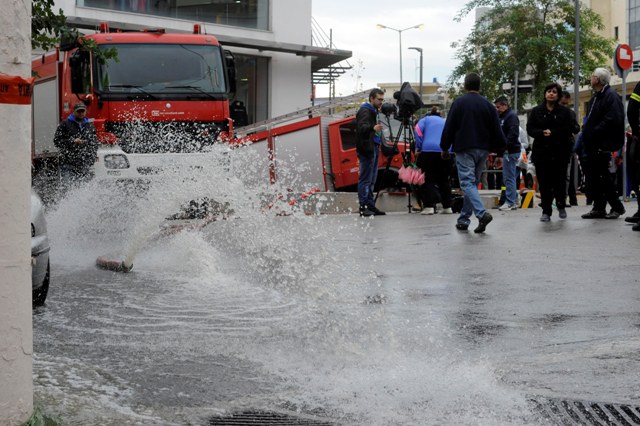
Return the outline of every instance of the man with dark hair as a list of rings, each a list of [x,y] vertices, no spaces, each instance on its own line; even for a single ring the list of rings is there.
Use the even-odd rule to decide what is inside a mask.
[[[502,165],[503,175],[503,180],[505,187],[505,201],[499,208],[500,211],[508,211],[517,209],[517,191],[516,182],[517,164],[521,154],[520,133],[519,120],[515,112],[510,108],[508,99],[504,96],[500,96],[494,102],[496,109],[498,112],[502,131],[506,140],[506,150],[504,153]]]
[[[625,209],[618,197],[613,179],[609,170],[613,151],[617,151],[624,143],[625,134],[624,121],[624,109],[619,95],[609,86],[610,74],[606,68],[596,68],[591,75],[591,85],[594,90],[594,95],[590,101],[582,134],[582,139],[589,163],[587,181],[587,189],[593,202],[593,209],[581,217],[585,219],[616,219],[625,213]],[[610,213],[606,213],[607,202],[611,207]]]
[[[500,158],[505,151],[506,141],[501,129],[496,108],[485,98],[479,94],[480,86],[480,76],[474,72],[465,76],[464,84],[465,94],[454,101],[449,112],[442,135],[441,146],[443,158],[448,158],[450,146],[456,154],[456,162],[460,186],[464,194],[463,207],[457,220],[456,229],[461,230],[467,230],[470,224],[470,216],[474,213],[480,222],[474,230],[475,234],[485,232],[486,226],[493,220],[492,216],[485,208],[477,187],[480,181],[489,151],[496,152]]]
[[[362,104],[356,115],[356,130],[357,134],[356,143],[356,150],[359,163],[358,195],[359,203],[359,210],[360,216],[384,215],[385,213],[375,207],[375,201],[373,196],[378,168],[378,162],[381,140],[381,134],[383,126],[379,122],[378,112],[384,100],[384,92],[376,87],[369,93],[369,101]]]

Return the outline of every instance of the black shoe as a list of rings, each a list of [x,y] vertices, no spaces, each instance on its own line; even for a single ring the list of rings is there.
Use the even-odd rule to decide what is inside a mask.
[[[608,214],[604,217],[607,219],[617,219],[622,215],[626,212],[625,211],[624,208],[622,212],[620,212],[616,211],[612,209],[609,214]]]
[[[607,216],[606,212],[602,211],[594,210],[589,211],[591,212],[586,213],[581,216],[584,219],[601,219],[606,217]]]
[[[455,227],[456,227],[457,230],[466,231],[467,231],[469,226],[468,224],[460,223],[456,223]]]
[[[558,209],[559,217],[562,219],[566,219],[567,217],[567,213],[565,209],[564,208],[560,208]]]
[[[386,215],[386,213],[385,212],[378,209],[378,208],[374,206],[370,206],[367,208],[375,214],[373,215]]]
[[[368,217],[373,216],[376,214],[366,206],[360,206],[359,213],[361,217]]]
[[[635,231],[640,231],[640,223],[637,223],[633,225],[632,230]]]
[[[627,217],[623,220],[628,223],[633,223],[635,224],[640,222],[640,210],[633,215],[634,216]]]
[[[484,212],[486,213],[479,219],[479,223],[477,227],[474,229],[474,233],[482,233],[485,231],[486,227],[493,219],[492,215],[488,212]]]

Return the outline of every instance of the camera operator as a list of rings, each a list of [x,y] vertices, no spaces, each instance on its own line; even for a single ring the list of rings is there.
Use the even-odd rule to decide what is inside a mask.
[[[375,207],[374,190],[378,168],[378,163],[383,125],[379,123],[378,112],[384,100],[384,92],[376,87],[369,93],[369,101],[362,104],[357,113],[356,118],[356,127],[357,131],[356,148],[359,164],[358,196],[359,202],[359,210],[360,216],[366,217],[376,215],[385,215],[385,213]]]

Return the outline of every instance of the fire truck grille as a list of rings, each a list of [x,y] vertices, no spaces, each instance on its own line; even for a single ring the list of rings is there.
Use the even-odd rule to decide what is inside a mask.
[[[118,137],[121,148],[127,153],[134,154],[157,153],[188,153],[201,152],[211,146],[216,141],[221,129],[214,123],[206,122],[182,122],[178,121],[164,122],[132,121],[130,122],[110,122],[105,125],[105,130],[114,134]]]

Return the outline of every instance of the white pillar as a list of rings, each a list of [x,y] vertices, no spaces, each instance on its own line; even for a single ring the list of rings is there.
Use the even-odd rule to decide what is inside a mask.
[[[31,106],[0,102],[0,115],[2,122],[0,126],[0,425],[18,425],[29,419],[33,410],[31,288],[30,245],[30,184]],[[31,0],[2,1],[3,6],[0,10],[0,77],[15,76],[31,78]]]

